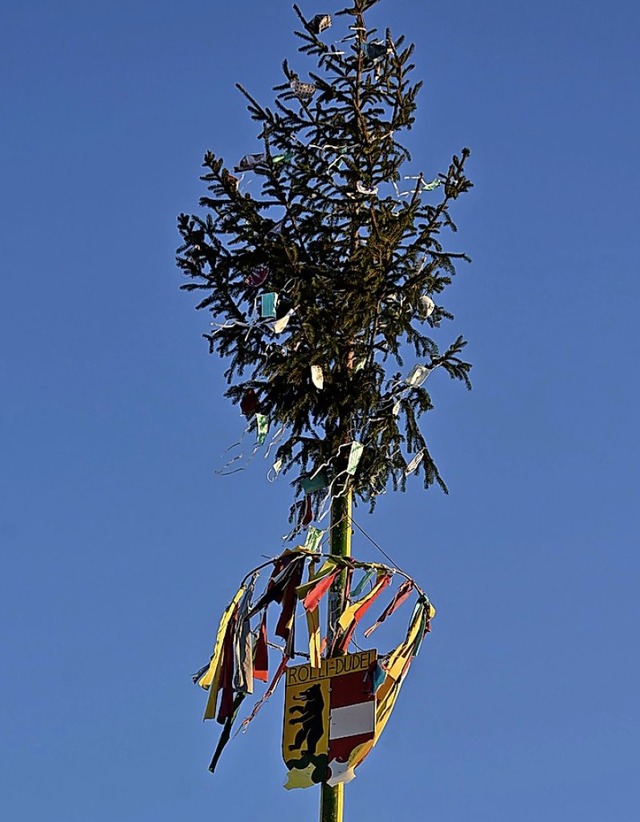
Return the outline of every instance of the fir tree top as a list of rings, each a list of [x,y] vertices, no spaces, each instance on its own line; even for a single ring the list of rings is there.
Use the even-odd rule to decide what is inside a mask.
[[[204,215],[180,215],[178,223],[183,240],[177,262],[190,281],[181,287],[206,291],[197,308],[207,308],[215,318],[207,338],[211,350],[228,359],[226,396],[239,405],[256,430],[268,423],[282,433],[274,458],[277,470],[299,469],[293,484],[297,496],[310,491],[316,503],[328,486],[335,497],[350,483],[357,498],[373,502],[390,485],[404,489],[407,475],[422,471],[425,488],[436,482],[446,491],[417,420],[433,406],[423,380],[437,367],[469,386],[469,364],[459,357],[466,342],[459,335],[443,353],[429,334],[452,316],[438,299],[455,274],[454,259],[468,257],[444,251],[439,238],[442,228],[457,230],[449,214],[450,203],[472,186],[463,171],[468,149],[453,157],[445,173],[407,177],[402,167],[412,158],[397,137],[413,125],[420,82],[411,83],[413,45],[366,27],[365,13],[380,0],[357,0],[333,16],[344,25],[344,38],[330,43],[326,33],[333,21],[328,13],[305,18],[297,5],[293,7],[301,23],[299,52],[315,60],[316,69],[303,78],[286,59],[282,65],[284,79],[271,106],[264,106],[242,87],[251,116],[260,126],[261,152],[244,156],[231,171],[221,158],[208,151],[204,159],[209,195],[201,198]],[[257,198],[243,190],[243,174],[255,175],[262,186]],[[405,368],[407,346],[412,347],[418,362]]]

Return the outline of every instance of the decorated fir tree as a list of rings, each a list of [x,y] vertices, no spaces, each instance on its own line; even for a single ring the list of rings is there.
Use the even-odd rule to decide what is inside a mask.
[[[452,317],[440,300],[454,273],[456,258],[467,258],[443,249],[441,231],[456,228],[449,213],[452,202],[472,185],[463,172],[468,149],[455,156],[444,174],[414,173],[408,150],[398,140],[413,124],[420,82],[410,82],[412,45],[366,28],[365,12],[379,0],[358,0],[334,17],[347,16],[349,32],[338,45],[324,42],[328,14],[306,20],[294,5],[302,25],[300,52],[314,59],[317,66],[303,78],[285,59],[283,66],[284,80],[272,105],[262,105],[241,87],[253,119],[259,124],[260,152],[236,159],[232,170],[211,151],[204,156],[209,194],[200,200],[207,213],[179,216],[179,228],[184,240],[178,262],[189,281],[181,287],[205,292],[198,306],[213,313],[213,330],[206,335],[212,351],[228,359],[228,396],[256,426],[266,418],[272,430],[284,426],[286,432],[275,453],[275,464],[284,473],[297,468],[296,494],[304,495],[304,480],[321,473],[338,493],[348,477],[356,497],[372,502],[390,484],[404,489],[407,474],[421,471],[426,487],[436,482],[446,490],[418,420],[433,404],[424,380],[437,367],[468,385],[469,364],[460,358],[465,343],[459,335],[441,352],[431,332]],[[356,474],[344,474],[353,441],[364,445]],[[242,175],[255,175],[263,188],[259,197],[243,192]],[[412,349],[417,365],[403,363]],[[312,493],[318,499],[327,492],[321,487]]]
[[[282,64],[283,80],[272,102],[261,103],[239,85],[258,130],[256,151],[226,162],[211,151],[205,155],[207,194],[201,198],[202,213],[178,217],[182,239],[177,262],[188,280],[181,288],[203,292],[198,307],[212,312],[209,350],[227,359],[227,397],[239,407],[260,444],[272,438],[273,474],[293,472],[292,533],[307,527],[326,500],[332,505],[332,554],[343,554],[352,496],[373,506],[377,496],[389,487],[404,489],[408,475],[422,473],[425,488],[435,484],[447,491],[435,462],[421,417],[434,406],[425,381],[438,368],[469,387],[469,364],[461,357],[465,342],[456,333],[440,348],[433,332],[453,317],[441,300],[463,255],[445,250],[442,231],[456,229],[450,214],[451,203],[472,186],[463,169],[470,151],[463,149],[441,173],[434,173],[436,160],[429,158],[424,172],[415,168],[401,135],[413,125],[420,82],[411,81],[413,45],[367,26],[366,12],[380,0],[355,0],[351,8],[307,18],[297,6],[301,58]],[[334,583],[333,629],[345,604],[344,575]],[[250,194],[244,183],[249,176],[255,181]],[[338,818],[335,809],[322,818]]]

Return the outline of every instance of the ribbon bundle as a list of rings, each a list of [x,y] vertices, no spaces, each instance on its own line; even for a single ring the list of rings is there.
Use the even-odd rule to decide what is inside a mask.
[[[416,600],[405,637],[395,648],[381,657],[374,676],[377,699],[375,740],[359,754],[358,765],[375,742],[386,724],[404,678],[424,639],[435,611],[428,598],[415,582],[401,572],[378,563],[365,562],[321,553],[318,548],[324,532],[310,527],[305,545],[283,553],[252,571],[245,578],[221,617],[210,661],[193,676],[193,681],[208,693],[203,719],[215,719],[224,726],[209,769],[214,771],[244,699],[253,693],[255,681],[267,683],[269,679],[269,647],[279,649],[281,657],[266,691],[240,727],[243,731],[275,690],[290,661],[298,656],[308,659],[311,666],[320,667],[322,658],[347,653],[356,631],[369,609],[398,576],[404,578],[377,619],[363,634],[366,639],[414,593]],[[321,636],[320,606],[343,573],[346,579],[339,615],[329,637]],[[302,607],[307,624],[308,644],[304,651],[296,650],[296,613],[299,603]],[[268,640],[267,610],[275,603],[278,608],[278,618],[273,632],[283,643],[278,645]],[[268,568],[272,569],[263,591],[256,597],[255,592],[260,572]],[[361,574],[361,579],[350,588],[355,573]]]

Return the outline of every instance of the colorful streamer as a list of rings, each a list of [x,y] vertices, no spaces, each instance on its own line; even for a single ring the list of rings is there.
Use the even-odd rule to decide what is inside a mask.
[[[267,683],[269,676],[269,644],[267,618],[269,606],[274,602],[280,606],[274,636],[284,641],[284,646],[274,645],[282,650],[282,658],[265,692],[240,727],[244,730],[275,690],[295,655],[309,656],[307,669],[325,677],[329,659],[347,659],[333,653],[347,654],[355,629],[362,621],[371,606],[398,574],[405,577],[376,621],[363,633],[366,639],[403,604],[413,592],[418,596],[404,639],[388,654],[378,657],[376,651],[368,674],[367,699],[375,698],[375,732],[351,749],[348,758],[343,761],[334,744],[330,778],[335,785],[349,780],[355,775],[354,769],[372,748],[387,722],[397,698],[401,684],[427,633],[435,610],[427,598],[409,578],[378,563],[365,563],[351,558],[319,554],[318,550],[324,531],[310,527],[304,547],[288,550],[267,564],[271,569],[265,589],[254,597],[259,568],[247,576],[220,618],[211,660],[193,676],[194,682],[208,691],[204,719],[215,719],[223,726],[210,766],[211,772],[215,770],[244,700],[253,693],[256,683]],[[349,577],[331,648],[321,634],[321,607],[337,578],[343,573]],[[308,654],[295,649],[295,616],[299,602],[304,609],[308,633]],[[348,590],[354,569],[364,574],[349,599]],[[370,590],[364,593],[367,584],[375,575],[375,581]],[[305,567],[309,570],[307,582],[301,582]],[[258,622],[252,630],[251,623],[255,616]],[[365,708],[354,708],[354,716]]]

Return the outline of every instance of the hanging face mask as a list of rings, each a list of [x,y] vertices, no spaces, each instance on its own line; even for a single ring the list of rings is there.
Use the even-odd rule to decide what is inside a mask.
[[[263,414],[257,413],[256,416],[257,438],[257,445],[263,445],[267,436],[269,429],[269,421],[267,416]]]
[[[368,188],[359,180],[356,183],[356,190],[359,194],[369,196],[376,196],[378,192],[378,188],[379,187],[375,186]]]
[[[285,220],[283,217],[283,219],[275,223],[269,230],[266,234],[267,238],[274,238],[281,234],[284,228]]]
[[[370,68],[374,66],[382,60],[386,55],[388,51],[387,45],[380,41],[366,42],[361,46]]]
[[[285,329],[294,313],[294,309],[290,309],[285,315],[275,321],[273,325],[273,329],[276,334],[282,333]]]
[[[310,32],[317,35],[331,27],[332,23],[332,17],[328,14],[319,14],[314,16],[308,24],[307,27]]]
[[[419,306],[420,304],[420,314],[424,319],[428,319],[433,313],[436,307],[434,302],[431,297],[425,294],[420,297]]]
[[[295,97],[302,101],[307,101],[311,99],[316,90],[316,86],[313,84],[303,82],[296,78],[295,78],[290,81],[290,87]]]
[[[307,527],[313,519],[313,509],[311,496],[307,493],[299,508],[299,512],[298,527]]]
[[[270,269],[266,266],[256,266],[245,278],[245,283],[251,287],[259,287],[267,280],[270,274]]]
[[[305,493],[312,493],[328,486],[328,479],[325,473],[322,471],[312,476],[302,479],[301,484]]]
[[[282,163],[283,164],[288,163],[294,157],[294,153],[291,151],[286,151],[284,153],[272,156],[272,164],[275,165]]]
[[[318,390],[322,390],[324,386],[324,381],[322,368],[318,365],[311,365],[311,379],[313,384]]]
[[[405,475],[407,476],[414,472],[418,467],[422,461],[424,456],[424,450],[419,451],[407,465],[405,469]]]
[[[272,292],[261,295],[260,300],[260,313],[262,318],[276,318],[276,307],[278,296],[276,292]]]
[[[442,182],[439,178],[435,178],[434,180],[428,183],[422,181],[422,187],[423,191],[431,192],[438,188]]]
[[[308,529],[305,541],[304,548],[311,551],[318,551],[320,548],[320,544],[325,532],[311,525]]]
[[[359,442],[354,440],[351,445],[348,459],[348,463],[346,471],[351,476],[355,475],[359,463],[365,446]]]
[[[267,478],[269,482],[274,482],[281,470],[283,465],[283,459],[277,459],[267,473]]]
[[[265,165],[267,160],[267,156],[264,152],[259,154],[245,154],[234,168],[234,172],[245,172],[254,170],[256,167]]]
[[[226,174],[226,181],[231,191],[236,192],[238,188],[239,182],[238,178],[231,174]]]
[[[258,397],[256,393],[253,389],[248,389],[242,398],[240,404],[241,413],[246,417],[250,417],[255,413],[258,403]]]
[[[416,364],[408,376],[405,381],[408,386],[415,387],[420,386],[426,379],[430,372],[430,369],[423,365]]]

